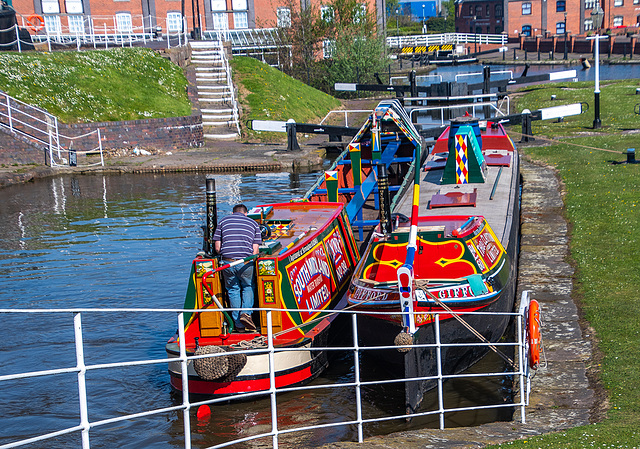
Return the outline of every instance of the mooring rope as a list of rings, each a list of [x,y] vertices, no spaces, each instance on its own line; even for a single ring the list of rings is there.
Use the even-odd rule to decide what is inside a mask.
[[[429,281],[423,280],[416,280],[416,286],[424,289],[423,290],[429,298],[436,302],[436,304],[448,312],[467,329],[483,342],[487,344],[490,349],[513,367],[516,368],[515,362],[509,357],[501,351],[472,326],[465,321],[457,312],[453,311],[450,307],[440,300],[427,290],[422,287]]]

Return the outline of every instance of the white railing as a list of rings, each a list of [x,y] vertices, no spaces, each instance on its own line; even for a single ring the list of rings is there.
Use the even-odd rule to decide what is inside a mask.
[[[220,52],[222,57],[225,70],[226,74],[226,80],[230,93],[230,97],[232,113],[232,123],[236,125],[238,136],[242,135],[241,134],[240,126],[239,124],[238,105],[237,100],[235,96],[235,89],[232,76],[230,65],[226,56],[225,50],[222,46],[222,41],[219,41],[221,50]]]
[[[397,379],[366,381],[361,380],[359,354],[366,351],[386,349],[396,350],[402,346],[386,346],[364,347],[358,345],[358,312],[348,311],[335,312],[350,314],[353,334],[353,345],[343,347],[309,348],[308,351],[352,351],[354,356],[354,380],[350,382],[282,388],[275,388],[274,353],[288,351],[300,351],[300,348],[275,348],[273,342],[272,315],[286,309],[255,309],[266,312],[267,347],[238,351],[247,354],[267,354],[270,368],[270,389],[266,392],[254,392],[237,395],[234,399],[246,399],[269,394],[271,406],[271,430],[215,445],[211,449],[252,440],[270,438],[274,448],[278,447],[278,435],[315,429],[342,426],[357,426],[358,442],[363,442],[363,426],[370,423],[413,417],[432,415],[439,416],[439,427],[444,430],[445,414],[462,411],[503,408],[512,408],[519,411],[520,421],[525,422],[525,407],[528,403],[531,376],[528,367],[527,337],[525,332],[527,307],[529,303],[529,292],[525,291],[522,296],[520,310],[516,313],[468,312],[462,316],[479,315],[505,316],[516,320],[514,341],[502,340],[493,344],[476,341],[465,343],[445,343],[440,340],[440,313],[449,314],[451,312],[429,312],[438,315],[434,322],[436,339],[434,344],[412,345],[413,348],[427,348],[434,351],[439,368],[436,375],[416,378],[404,378],[402,372]],[[90,432],[105,425],[173,412],[182,412],[185,449],[191,449],[191,428],[192,410],[203,405],[227,402],[228,398],[211,399],[194,402],[190,402],[187,376],[182,376],[182,405],[142,411],[132,414],[91,421],[88,411],[91,409],[88,398],[92,397],[85,381],[86,372],[132,366],[155,365],[180,361],[181,373],[186,373],[188,364],[197,358],[216,357],[222,354],[210,354],[199,356],[187,356],[184,335],[184,314],[195,311],[179,309],[44,309],[40,310],[12,309],[0,309],[0,315],[21,314],[47,314],[61,316],[72,314],[76,357],[76,365],[72,367],[4,375],[0,375],[0,383],[18,379],[41,378],[66,373],[76,373],[79,405],[78,421],[76,425],[1,445],[0,449],[19,447],[80,431],[83,449],[90,448]],[[121,313],[155,315],[175,314],[177,318],[180,358],[163,358],[110,363],[86,364],[82,325],[82,315]],[[344,419],[333,423],[311,426],[279,428],[276,395],[294,392],[302,394],[307,390],[353,388],[356,394],[356,419]],[[363,387],[369,388],[380,384],[403,383],[409,381],[433,381],[437,382],[438,405],[436,409],[416,413],[368,418],[364,416],[360,394]],[[442,383],[449,379],[465,379],[512,376],[518,380],[518,399],[508,403],[501,400],[494,404],[464,407],[446,407],[442,391]],[[442,374],[441,348],[462,346],[485,346],[497,352],[512,348],[517,357],[510,370],[484,373],[463,373],[455,375]],[[157,341],[156,334],[143,341]],[[132,435],[126,434],[121,437],[130,441]],[[73,410],[78,404],[69,404],[69,409]],[[30,402],[38,401],[37,397],[29,397]],[[220,313],[209,309],[201,312]]]
[[[460,78],[464,77],[483,76],[483,72],[471,72],[469,73],[465,73],[457,74],[456,73],[455,78],[456,83]],[[510,74],[509,79],[513,79],[513,71],[511,70],[502,70],[498,71],[494,71],[490,72],[490,75],[505,74]]]
[[[441,119],[441,126],[445,125],[445,118],[444,111],[454,109],[467,109],[471,108],[473,117],[475,117],[477,108],[489,107],[495,111],[497,115],[501,116],[508,115],[510,110],[510,100],[508,96],[504,96],[502,99],[498,99],[496,94],[481,94],[479,95],[458,96],[446,97],[409,97],[405,98],[405,102],[419,101],[426,105],[428,101],[461,101],[460,103],[448,105],[413,107],[406,107],[410,110],[409,114],[413,123],[416,123],[414,117],[414,113],[416,113],[439,110]],[[490,101],[470,102],[470,100],[477,100],[484,98],[496,98]]]
[[[442,34],[429,34],[405,36],[399,36],[387,37],[386,43],[389,48],[401,48],[407,46],[422,46],[452,44],[464,44],[468,43],[489,44],[496,44],[505,45],[508,41],[508,36],[503,34],[483,34],[461,33],[446,33]]]
[[[344,119],[345,127],[349,127],[348,114],[351,113],[371,113],[371,110],[333,110],[328,112],[324,118],[320,121],[319,125],[322,125],[329,117],[330,116],[336,114],[344,115]]]
[[[28,104],[14,98],[0,90],[0,126],[46,147],[49,165],[53,167],[60,166],[77,165],[77,155],[100,154],[100,162],[84,165],[87,166],[104,165],[101,136],[99,129],[79,136],[72,137],[63,135],[59,131],[59,123],[57,117],[42,109]],[[74,146],[74,142],[82,139],[86,142],[88,137],[95,134],[98,145],[87,150],[81,150],[85,143],[79,148],[78,143]]]
[[[52,15],[45,15],[45,25],[40,29],[34,28],[23,15],[20,19],[20,27],[31,30],[31,40],[35,43],[47,43],[48,50],[51,51],[51,44],[73,47],[79,50],[81,46],[107,49],[114,46],[122,46],[145,45],[149,42],[166,40],[167,48],[186,45],[188,42],[186,18],[183,18],[183,25],[180,30],[169,31],[167,19],[158,18],[151,16],[132,16],[132,23],[127,27],[118,26],[115,16],[100,16],[56,14]],[[25,45],[30,45],[31,42],[24,41],[19,38],[18,24],[0,31],[9,32],[15,30],[16,40],[1,45],[5,47],[16,45],[20,53]],[[71,23],[69,17],[82,17],[81,22]],[[164,28],[160,25],[151,27],[151,23],[164,24]],[[163,33],[162,29],[167,30]]]

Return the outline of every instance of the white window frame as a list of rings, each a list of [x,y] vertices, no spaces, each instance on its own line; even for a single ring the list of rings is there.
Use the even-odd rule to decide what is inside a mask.
[[[277,10],[277,26],[283,28],[287,28],[291,27],[291,9],[284,7],[278,7]]]
[[[212,15],[213,20],[213,24],[214,30],[228,30],[229,28],[228,16],[227,13],[223,12],[214,12]]]
[[[226,11],[227,7],[226,6],[226,0],[211,0],[211,9],[213,12],[222,11]]]
[[[331,40],[323,40],[323,47],[322,45],[323,53],[323,58],[326,59],[332,58],[335,50],[335,41]]]
[[[234,12],[233,14],[234,28],[237,29],[247,29],[249,28],[248,23],[248,14],[245,10],[245,12]]]
[[[585,0],[585,9],[594,9],[596,6],[596,0]]]
[[[61,21],[59,15],[44,15],[45,29],[48,34],[61,34]]]
[[[367,13],[367,8],[366,4],[360,4],[355,7],[353,19],[354,24],[358,24],[365,20],[366,19]]]
[[[623,26],[624,22],[624,16],[620,15],[616,16],[614,16],[613,21],[613,26],[615,27],[619,27]]]
[[[60,12],[60,6],[58,0],[41,0],[42,12],[44,14],[59,14]]]
[[[329,23],[333,22],[334,18],[334,11],[332,7],[331,6],[323,5],[320,9],[321,14],[321,18],[324,22]]]
[[[65,0],[65,9],[68,15],[69,14],[83,14],[84,12],[82,1],[83,0]]]
[[[636,5],[640,3],[640,0],[633,0],[633,4]]]
[[[559,35],[564,35],[565,33],[565,26],[564,21],[561,21],[556,23],[556,34]]]
[[[166,24],[166,28],[167,32],[181,32],[182,28],[182,16],[180,12],[170,11],[172,12],[167,12]]]
[[[532,3],[530,2],[523,2],[522,4],[521,15],[531,15],[532,13]]]
[[[593,24],[593,20],[590,18],[584,20],[584,31],[589,31],[594,29]]]
[[[620,7],[624,5],[624,1],[622,0],[614,0],[614,7]]]
[[[232,10],[237,11],[247,11],[248,9],[247,4],[247,0],[232,0]]]
[[[85,34],[85,29],[84,16],[80,15],[69,15],[67,16],[69,31],[70,34]]]
[[[132,18],[131,13],[127,12],[121,12],[115,14],[116,22],[116,28],[118,33],[131,33],[133,28],[132,25]]]

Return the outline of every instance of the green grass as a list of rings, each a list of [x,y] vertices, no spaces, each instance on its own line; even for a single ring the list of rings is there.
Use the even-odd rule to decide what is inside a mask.
[[[580,299],[586,318],[595,330],[599,348],[602,352],[601,378],[609,396],[609,409],[605,419],[600,423],[539,437],[533,437],[502,445],[508,447],[597,448],[640,447],[640,339],[640,204],[640,165],[612,165],[610,161],[625,161],[627,156],[620,154],[628,148],[640,148],[639,134],[622,134],[621,129],[640,128],[640,116],[633,116],[633,108],[638,99],[635,95],[636,79],[602,83],[601,89],[601,117],[604,127],[595,135],[577,138],[590,127],[594,117],[592,111],[556,124],[536,122],[534,134],[574,137],[561,139],[576,145],[560,143],[543,147],[525,148],[524,152],[532,158],[555,166],[566,186],[565,204],[567,216],[572,225],[570,251],[576,266],[576,286],[574,294]],[[593,83],[572,83],[561,87],[535,88],[517,101],[517,109],[534,109],[593,98]],[[587,147],[610,149],[621,152],[617,154]],[[558,96],[558,100],[550,101],[552,92]]]
[[[42,108],[68,123],[142,119],[190,115],[191,109],[186,93],[187,82],[180,68],[148,49],[117,48],[109,50],[61,52],[0,53],[0,88],[17,99]]]
[[[243,121],[256,119],[261,120],[285,120],[292,119],[300,123],[316,123],[324,117],[330,110],[338,108],[341,104],[339,100],[307,85],[253,58],[245,57],[234,57],[230,61],[234,75],[234,80],[239,90],[239,95],[243,108]],[[250,136],[266,138],[282,138],[282,135],[273,136],[277,133],[264,133],[248,130]]]

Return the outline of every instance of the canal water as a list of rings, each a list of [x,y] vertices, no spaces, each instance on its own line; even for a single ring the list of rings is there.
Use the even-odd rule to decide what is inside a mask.
[[[190,262],[201,246],[204,211],[204,174],[158,174],[150,175],[110,175],[62,176],[4,188],[0,197],[0,297],[1,308],[16,309],[97,308],[182,308]],[[0,445],[79,424],[78,391],[74,372],[32,379],[2,382]],[[176,313],[84,313],[82,319],[86,364],[165,358],[164,345],[176,330]],[[72,314],[0,314],[5,344],[0,356],[0,375],[76,366]],[[87,378],[90,422],[181,404],[181,396],[171,391],[166,364],[88,371]],[[219,214],[228,214],[233,204],[244,202],[248,207],[264,202],[288,201],[292,197],[301,196],[316,178],[317,174],[268,173],[216,176]],[[267,398],[248,402],[237,402],[214,406],[209,420],[192,420],[193,447],[204,447],[271,430],[270,402]],[[167,448],[183,446],[182,411],[101,426],[90,431],[92,448]],[[278,395],[279,427],[310,425],[356,419],[353,388]],[[502,377],[498,379],[447,383],[447,406],[463,406],[491,399],[495,402],[509,392]],[[357,441],[357,430],[352,425],[281,436],[281,447],[311,447],[338,440]],[[395,386],[364,389],[364,417],[403,413],[402,396]],[[317,384],[354,381],[352,355],[333,354],[330,369],[313,383]],[[365,426],[365,436],[427,426],[437,427],[437,418],[420,418],[408,424],[403,420]],[[510,417],[509,412],[458,413],[447,418],[447,426],[471,425]],[[77,432],[35,447],[59,448],[80,447],[80,438]],[[500,362],[489,356],[476,369],[503,370]],[[268,438],[236,447],[268,447],[272,442]],[[374,368],[367,368],[364,378],[375,378]],[[434,405],[435,397],[426,397],[424,405]]]

